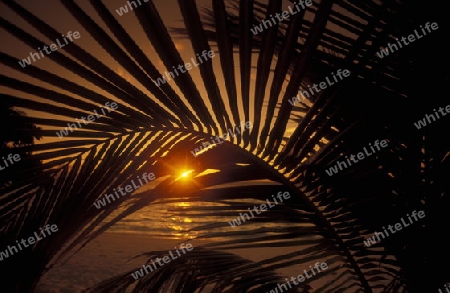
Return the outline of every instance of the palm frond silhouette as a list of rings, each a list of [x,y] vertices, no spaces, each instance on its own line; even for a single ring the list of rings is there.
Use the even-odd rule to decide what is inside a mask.
[[[1,262],[3,275],[0,281],[2,292],[33,292],[41,275],[55,264],[68,258],[123,218],[149,205],[173,201],[202,202],[192,209],[224,220],[196,227],[198,238],[213,241],[193,251],[189,258],[182,259],[136,281],[125,272],[88,289],[94,292],[171,292],[268,292],[285,279],[275,271],[295,265],[307,266],[318,261],[327,261],[328,271],[315,277],[313,282],[293,288],[288,292],[426,292],[437,289],[450,280],[445,271],[430,270],[450,261],[443,236],[448,204],[449,144],[440,140],[449,121],[440,121],[418,132],[412,124],[434,108],[446,105],[442,93],[449,81],[447,47],[439,41],[448,31],[444,17],[420,5],[398,1],[315,0],[312,5],[254,35],[250,29],[294,3],[290,1],[217,0],[209,1],[182,0],[162,2],[148,1],[124,16],[118,16],[113,5],[104,1],[65,1],[52,1],[57,12],[70,18],[70,30],[80,32],[81,38],[23,68],[19,64],[23,57],[13,49],[16,43],[23,54],[56,40],[66,31],[53,19],[32,4],[6,1],[1,4],[0,26],[12,45],[4,44],[0,47],[2,111],[21,138],[2,134],[2,154],[25,153],[21,170],[10,170],[16,179],[0,180],[1,248],[31,234],[46,224],[58,223],[59,231],[47,244],[40,243]],[[105,194],[145,172],[153,172],[160,180],[157,186],[135,197],[127,196],[116,200],[99,210],[92,205]],[[363,240],[384,225],[395,222],[413,210],[424,210],[427,216],[420,225],[414,225],[372,247],[364,247]],[[425,38],[384,58],[378,58],[375,53],[397,38],[408,34],[427,21],[437,21],[441,27]],[[228,221],[249,207],[259,205],[279,191],[288,191],[292,199],[251,219],[244,229],[230,227]],[[324,170],[347,155],[354,154],[376,139],[389,141],[388,148],[331,177]],[[249,120],[254,127],[195,157],[191,153],[196,146],[244,122]],[[215,57],[159,86],[154,81],[204,50],[215,52]],[[257,249],[283,246],[296,251],[252,262],[226,251],[233,249]],[[108,102],[117,102],[118,109],[59,138],[56,133],[78,118],[88,116]],[[350,70],[350,76],[292,105],[288,100],[342,69]],[[193,170],[191,184],[182,184],[178,179],[180,167]],[[167,9],[182,20],[182,24],[168,21]],[[12,117],[18,113],[15,108],[27,113],[19,123]],[[226,186],[237,182],[247,182],[242,186]],[[159,255],[150,248],[147,257]],[[202,174],[208,168],[220,172]],[[173,211],[182,215],[187,209]],[[432,7],[439,12],[440,4]],[[120,213],[110,217],[120,207]]]

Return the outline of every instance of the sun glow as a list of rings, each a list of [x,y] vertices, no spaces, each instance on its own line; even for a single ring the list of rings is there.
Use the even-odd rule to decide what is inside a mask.
[[[194,170],[187,170],[189,171],[185,171],[181,173],[180,178],[188,178],[193,171]]]

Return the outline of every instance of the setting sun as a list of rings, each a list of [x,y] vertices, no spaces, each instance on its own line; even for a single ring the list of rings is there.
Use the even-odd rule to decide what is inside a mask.
[[[181,178],[185,178],[189,177],[190,173],[194,172],[192,171],[194,170],[190,170],[182,172],[180,176]]]

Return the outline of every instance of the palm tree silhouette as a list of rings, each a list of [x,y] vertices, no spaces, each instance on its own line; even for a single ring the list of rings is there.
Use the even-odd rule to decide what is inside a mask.
[[[119,18],[113,6],[98,0],[82,4],[69,0],[59,2],[57,10],[72,17],[71,30],[80,30],[80,39],[23,68],[18,63],[21,59],[5,44],[0,51],[2,99],[31,113],[29,121],[39,126],[45,142],[24,147],[38,165],[24,165],[12,175],[28,178],[6,186],[1,195],[3,247],[49,223],[58,223],[59,231],[49,243],[41,243],[2,262],[5,268],[0,287],[6,292],[32,292],[42,274],[55,264],[69,257],[120,220],[158,200],[203,202],[200,211],[212,213],[224,221],[196,227],[202,238],[214,241],[194,250],[188,259],[181,259],[135,282],[126,271],[87,290],[93,292],[122,292],[134,286],[135,292],[245,292],[268,292],[285,280],[275,271],[295,265],[307,266],[318,261],[327,261],[329,272],[315,276],[314,291],[306,284],[288,292],[429,292],[450,281],[445,271],[431,270],[450,260],[443,236],[449,188],[445,175],[449,168],[449,144],[442,141],[447,118],[418,131],[412,124],[437,107],[446,106],[442,93],[450,77],[434,67],[448,68],[446,53],[448,48],[439,41],[448,31],[444,17],[439,15],[440,5],[426,7],[404,1],[343,1],[322,0],[255,35],[250,31],[254,26],[293,5],[292,1],[215,0],[208,5],[191,0],[179,0],[173,4],[183,21],[182,25],[169,25],[160,5],[150,1]],[[8,1],[1,4],[5,11],[14,13],[14,19],[1,12],[0,25],[7,34],[34,50],[59,38],[64,31],[40,14],[43,9]],[[102,209],[95,209],[92,204],[110,190],[144,172],[154,172],[162,183],[137,198],[123,197]],[[227,222],[231,217],[263,202],[281,189],[290,192],[291,200],[252,219],[246,231],[232,229]],[[427,216],[422,222],[368,249],[362,241],[383,226],[394,223],[412,210],[424,210]],[[354,154],[375,139],[387,139],[389,148],[333,176],[328,176],[324,171],[347,155]],[[397,38],[409,34],[427,21],[439,23],[439,30],[381,59],[375,53]],[[190,155],[195,146],[242,122],[251,120],[253,128],[196,157]],[[215,50],[216,58],[159,86],[154,83],[163,73],[189,61],[188,57],[204,51]],[[69,133],[65,139],[58,138],[56,132],[111,101],[118,102],[118,109]],[[292,106],[288,100],[341,69],[348,69],[352,75]],[[226,251],[232,249],[253,249],[285,246],[296,251],[257,261],[251,261]],[[193,170],[191,184],[181,184],[177,178],[181,167]],[[214,186],[239,181],[250,183],[245,185],[207,189]],[[192,47],[189,52],[179,49],[179,40]],[[30,129],[18,127],[20,134],[31,138]],[[217,169],[221,172],[194,177],[208,169]],[[7,151],[24,151],[22,145],[12,145]],[[119,206],[124,207],[118,215],[105,221]],[[139,29],[127,22],[126,17],[136,19]],[[164,252],[151,251],[146,254],[149,259]],[[269,186],[254,180],[271,180]]]

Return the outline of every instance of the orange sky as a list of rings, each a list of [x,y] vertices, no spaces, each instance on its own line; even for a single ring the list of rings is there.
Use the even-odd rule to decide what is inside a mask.
[[[73,42],[109,66],[125,79],[151,97],[153,96],[138,82],[115,60],[109,55],[107,51],[97,44],[94,38],[88,33],[84,29],[57,0],[37,1],[21,0],[17,2],[55,28],[61,33],[65,34],[69,31],[78,31],[81,37]],[[140,26],[134,13],[130,12],[119,17],[114,10],[126,5],[126,1],[120,0],[102,1],[136,41],[159,70],[162,75],[167,69],[158,57]],[[118,102],[119,110],[122,102],[83,78],[72,73],[45,57],[33,63],[32,65],[50,71],[103,95],[109,99]],[[35,52],[37,48],[31,48],[0,28],[1,51],[20,59],[26,58],[31,52]],[[160,12],[163,20],[169,27],[183,27],[182,17],[176,0],[155,0],[155,5]],[[70,92],[66,92],[37,80],[31,78],[24,74],[22,68],[18,65],[14,70],[0,64],[0,71],[5,72],[9,76],[73,96]],[[48,45],[56,41],[48,39],[12,12],[2,15],[9,21],[19,26]],[[228,104],[227,95],[222,78],[218,51],[212,60],[220,91],[225,100],[226,110],[231,113]],[[188,61],[196,55],[188,39],[176,39],[175,44],[184,60]],[[200,94],[205,97],[204,101],[211,113],[213,112],[205,91],[198,68],[194,68],[188,72],[197,83]],[[87,1],[75,1],[86,12],[103,28],[109,31],[103,24]],[[39,98],[5,88],[2,88],[2,92],[34,100],[44,100]],[[22,108],[30,116],[34,117],[57,118],[63,118],[45,113],[37,112]],[[239,57],[235,55],[235,68],[237,79],[236,83],[239,87]],[[36,143],[43,143],[53,141],[58,141],[62,139],[47,137]],[[175,82],[172,80],[168,82],[183,99],[183,96],[177,87]],[[296,123],[290,122],[287,129],[288,134],[292,132]],[[4,4],[0,4],[0,11],[11,11]],[[211,2],[206,0],[196,1],[200,5],[205,5]],[[74,122],[76,117],[62,117],[69,122]],[[241,121],[244,121],[243,108],[241,104],[240,109]],[[66,56],[71,56],[61,48],[57,50]],[[265,104],[262,113],[257,113],[264,118],[266,111]],[[251,63],[256,66],[257,59],[255,54]],[[256,74],[252,73],[251,77],[254,83]],[[253,98],[251,94],[249,103],[253,104]],[[250,117],[253,117],[252,107],[250,107]],[[214,44],[210,43],[212,49],[216,52]],[[101,105],[96,105],[93,109],[100,109]],[[47,126],[38,125],[42,128],[52,129]],[[254,93],[253,86],[250,92]],[[190,104],[185,99],[186,105]],[[288,1],[283,7],[287,7]],[[63,139],[70,139],[70,136]]]

